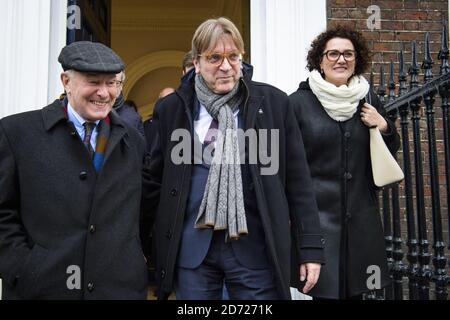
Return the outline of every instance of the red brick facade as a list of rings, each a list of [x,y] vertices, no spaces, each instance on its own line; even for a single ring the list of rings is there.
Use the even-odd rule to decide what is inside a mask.
[[[442,29],[442,19],[448,19],[448,0],[427,1],[413,0],[384,0],[380,1],[370,0],[327,0],[327,14],[328,26],[342,23],[362,32],[368,41],[373,54],[373,69],[378,73],[381,64],[385,65],[385,71],[389,70],[388,65],[391,60],[397,63],[397,52],[402,49],[406,52],[405,59],[406,64],[411,61],[410,53],[412,40],[416,40],[418,47],[418,61],[421,62],[425,33],[429,31],[430,35],[432,56],[435,62],[435,73],[438,73],[437,54],[440,48],[440,33]],[[367,12],[368,7],[375,4],[380,10],[380,29],[369,30],[367,21],[372,14]]]

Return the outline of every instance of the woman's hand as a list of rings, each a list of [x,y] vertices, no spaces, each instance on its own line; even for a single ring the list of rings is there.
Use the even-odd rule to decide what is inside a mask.
[[[367,126],[370,128],[371,127],[377,126],[380,131],[384,133],[388,132],[388,126],[387,122],[377,111],[373,106],[367,103],[364,103],[360,113],[362,122]]]

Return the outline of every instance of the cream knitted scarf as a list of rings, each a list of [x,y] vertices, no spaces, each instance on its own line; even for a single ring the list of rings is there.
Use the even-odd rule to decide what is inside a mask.
[[[309,85],[314,94],[318,99],[329,116],[336,121],[345,121],[351,118],[356,111],[360,100],[364,98],[368,92],[370,87],[369,84],[365,78],[361,76],[353,76],[347,85],[342,85],[338,87],[331,83],[323,79],[321,75],[317,70],[313,70],[309,77]]]

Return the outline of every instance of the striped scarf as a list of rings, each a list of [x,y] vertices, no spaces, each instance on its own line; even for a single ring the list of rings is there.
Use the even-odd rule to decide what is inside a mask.
[[[103,165],[106,147],[107,145],[108,139],[110,135],[110,119],[108,115],[107,117],[99,122],[98,127],[98,132],[95,152],[93,158],[93,164],[97,173],[100,171]]]
[[[98,128],[98,132],[96,144],[96,149],[94,153],[93,160],[93,164],[97,173],[100,171],[103,165],[106,147],[110,134],[110,119],[108,115],[105,119],[101,120],[97,126]],[[64,108],[65,113],[67,117],[67,104],[68,102],[66,98],[62,101]]]

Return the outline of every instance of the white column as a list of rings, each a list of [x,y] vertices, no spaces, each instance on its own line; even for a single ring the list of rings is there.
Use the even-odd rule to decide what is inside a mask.
[[[0,52],[0,75],[0,117],[24,111],[41,108],[47,104],[50,99],[50,95],[55,95],[55,92],[62,92],[62,88],[57,88],[56,81],[60,72],[56,72],[55,59],[56,50],[60,49],[65,43],[67,1],[49,0],[2,0],[2,9],[0,13],[0,42],[3,48]]]
[[[309,1],[305,0],[251,0],[250,18],[251,22],[251,62],[254,67],[254,80],[271,84],[290,94],[297,90],[299,82],[305,80],[308,75],[306,68],[306,56],[312,41],[317,35],[326,29],[326,0]],[[291,288],[291,295],[293,300],[310,300],[312,297],[299,293],[297,289]]]
[[[312,41],[318,34],[326,29],[326,0],[309,1],[305,0],[251,0],[251,62],[254,67],[254,80],[271,84],[290,94],[297,89],[299,82],[307,78],[306,61],[306,55]]]
[[[0,10],[0,42],[2,46],[0,53],[0,118],[19,112],[41,108],[59,96],[63,89],[59,79],[62,70],[57,60],[61,48],[65,45],[66,39],[67,0],[2,0],[2,10]],[[2,297],[2,284],[0,278],[0,300]]]
[[[67,0],[51,0],[51,16],[50,25],[49,54],[48,71],[49,69],[48,78],[48,86],[47,103],[49,104],[59,97],[61,93],[63,93],[64,89],[61,83],[60,75],[63,70],[58,60],[58,57],[62,48],[66,45],[67,29]]]

